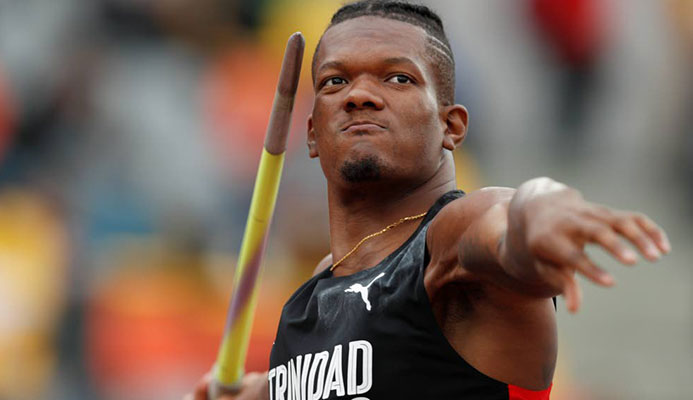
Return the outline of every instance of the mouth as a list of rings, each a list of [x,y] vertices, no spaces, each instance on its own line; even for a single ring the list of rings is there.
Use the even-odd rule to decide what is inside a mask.
[[[380,132],[386,130],[385,127],[377,123],[370,121],[353,121],[346,126],[342,129],[342,133],[351,134]]]

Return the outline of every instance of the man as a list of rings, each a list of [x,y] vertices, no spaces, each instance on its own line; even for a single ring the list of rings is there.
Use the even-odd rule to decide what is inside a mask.
[[[578,309],[581,297],[576,272],[600,286],[612,286],[613,278],[590,260],[583,250],[586,243],[600,245],[624,265],[636,263],[636,253],[622,241],[627,240],[651,262],[671,249],[664,233],[645,215],[619,211],[585,201],[578,191],[547,178],[531,179],[516,189],[490,187],[465,195],[456,189],[452,151],[464,141],[469,117],[465,108],[453,102],[454,61],[439,18],[425,7],[393,2],[362,1],[340,8],[322,37],[313,59],[314,107],[308,122],[308,146],[310,157],[319,158],[327,182],[332,253],[317,266],[314,277],[299,288],[284,307],[267,374],[247,374],[238,393],[227,399],[548,399],[557,353],[555,310],[552,297],[562,294],[571,313]],[[196,389],[196,398],[206,398],[206,379]]]

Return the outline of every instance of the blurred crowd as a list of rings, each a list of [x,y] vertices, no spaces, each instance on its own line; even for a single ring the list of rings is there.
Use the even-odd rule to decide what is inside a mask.
[[[282,304],[329,250],[325,186],[318,162],[308,159],[304,144],[305,122],[313,101],[309,65],[317,40],[341,2],[331,0],[0,0],[0,399],[126,399],[179,398],[213,363],[222,332],[234,269],[283,49],[289,34],[301,30],[308,41],[285,169],[266,259],[247,370],[265,370]],[[684,233],[693,220],[693,25],[693,0],[519,0],[457,1],[423,1],[442,15],[457,59],[457,100],[471,111],[469,140],[456,153],[459,186],[467,191],[486,185],[516,185],[534,176],[548,175],[572,184],[583,184],[601,199],[625,201],[632,207],[654,205],[647,211]],[[589,385],[591,377],[575,347],[566,351],[573,359],[559,359],[556,399],[635,398],[647,388]],[[680,268],[671,267],[673,281],[690,279],[684,259]],[[663,398],[684,398],[692,393],[672,388]],[[691,338],[683,334],[683,357],[690,354]],[[685,376],[690,361],[671,362]],[[681,306],[683,315],[691,311],[688,291]],[[627,201],[651,192],[650,202]],[[616,375],[615,382],[627,381],[633,375]],[[680,326],[692,327],[690,316]]]

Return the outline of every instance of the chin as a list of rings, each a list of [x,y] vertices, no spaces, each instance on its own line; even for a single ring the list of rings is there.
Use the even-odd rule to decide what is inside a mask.
[[[381,159],[374,155],[365,155],[359,157],[348,159],[342,165],[340,169],[341,176],[346,182],[353,183],[358,183],[377,182],[382,180],[384,167]]]

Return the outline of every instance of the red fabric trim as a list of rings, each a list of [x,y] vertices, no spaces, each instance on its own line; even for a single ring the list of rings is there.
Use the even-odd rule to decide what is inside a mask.
[[[516,386],[512,385],[508,385],[509,400],[549,400],[552,384],[547,388],[540,391],[535,391],[529,390]]]

